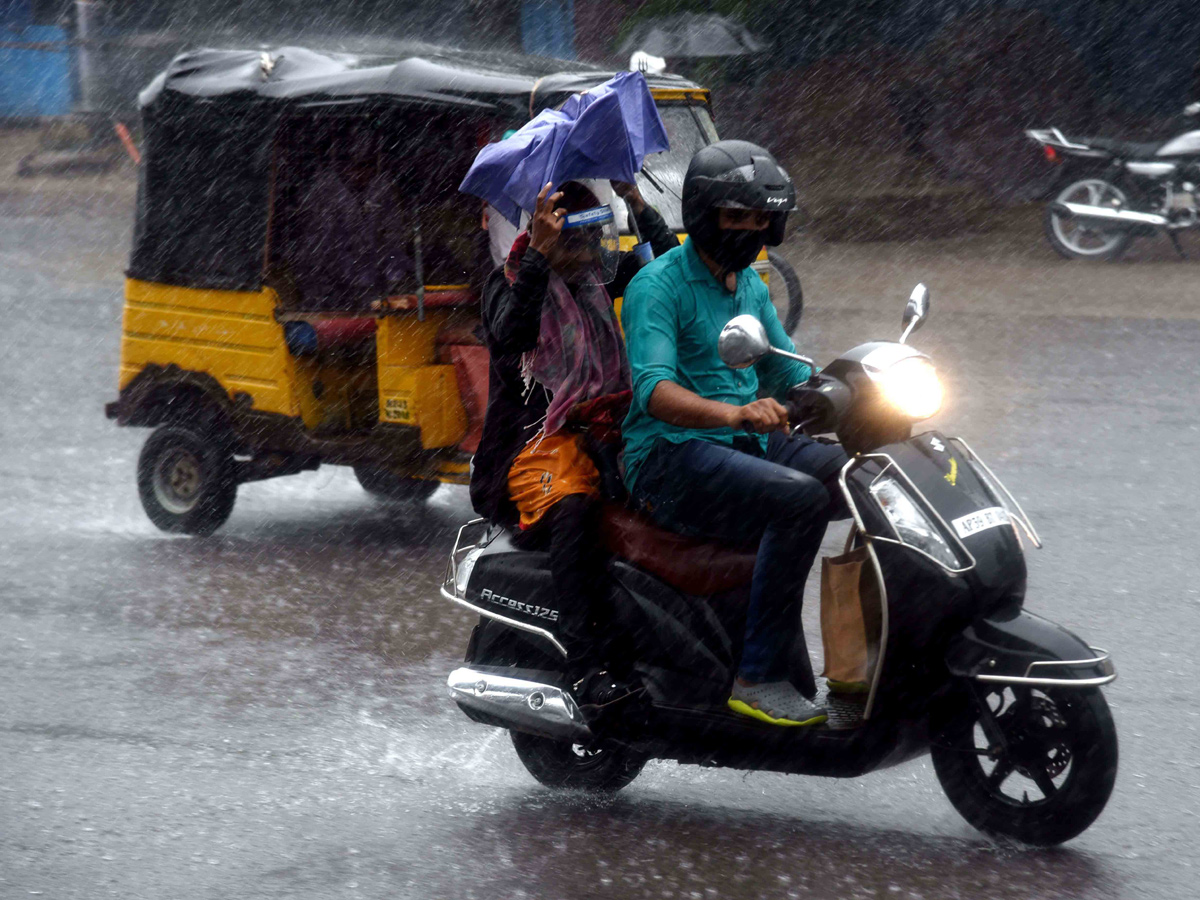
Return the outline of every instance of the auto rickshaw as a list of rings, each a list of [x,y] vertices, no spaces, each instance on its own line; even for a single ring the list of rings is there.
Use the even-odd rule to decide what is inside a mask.
[[[456,191],[478,148],[541,111],[611,78],[611,71],[544,58],[435,50],[390,57],[324,53],[288,46],[271,51],[201,50],[181,55],[139,95],[144,143],[132,253],[126,280],[118,398],[105,409],[119,424],[154,428],[138,458],[138,492],[149,518],[163,531],[210,534],[230,516],[240,484],[337,464],[352,466],[366,491],[392,500],[423,501],[442,483],[466,484],[486,409],[487,355],[476,334],[478,287],[491,269],[477,203]],[[692,153],[717,138],[706,90],[676,75],[652,75],[647,79],[670,135],[671,150],[648,158],[638,183],[644,196],[681,233],[680,189]],[[792,326],[799,315],[799,286],[786,264],[773,260],[785,272],[782,318]],[[327,225],[347,196],[369,227]],[[329,247],[352,239],[384,252],[354,254]]]

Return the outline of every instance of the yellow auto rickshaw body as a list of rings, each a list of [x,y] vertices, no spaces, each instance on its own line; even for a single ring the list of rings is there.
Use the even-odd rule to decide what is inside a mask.
[[[440,482],[466,484],[486,402],[486,352],[473,332],[478,323],[476,281],[468,265],[448,252],[438,272],[441,245],[480,235],[476,205],[455,190],[478,146],[573,93],[604,82],[612,73],[585,67],[546,73],[550,61],[516,57],[506,65],[452,52],[378,63],[287,47],[279,51],[198,51],[179,58],[141,94],[144,148],[133,249],[125,287],[118,397],[105,411],[120,424],[156,427],[139,462],[139,491],[151,520],[168,530],[205,534],[227,517],[237,484],[334,463],[352,465],[368,490],[393,496],[422,498]],[[422,245],[429,263],[406,288],[351,309],[313,308],[286,257],[296,178],[313,168],[306,141],[321,128],[359,126],[409,135],[404,187],[427,191],[416,206],[421,223],[450,221],[452,230],[426,234]],[[675,76],[653,76],[649,87],[663,110],[701,146],[716,139],[706,90]],[[652,183],[638,180],[649,202],[666,208],[668,224],[681,233],[678,208],[681,159]],[[353,333],[347,345],[299,351],[294,338],[308,330]],[[211,488],[213,471],[227,484]]]

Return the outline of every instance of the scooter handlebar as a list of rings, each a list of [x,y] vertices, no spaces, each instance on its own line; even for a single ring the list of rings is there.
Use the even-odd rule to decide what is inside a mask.
[[[786,430],[789,434],[794,431],[803,418],[803,414],[800,406],[792,401],[788,400],[783,404],[787,414],[788,424]],[[740,430],[753,434],[760,434],[749,419],[743,419],[740,423]]]

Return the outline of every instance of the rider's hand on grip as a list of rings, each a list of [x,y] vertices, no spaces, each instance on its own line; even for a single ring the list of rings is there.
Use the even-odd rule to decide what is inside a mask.
[[[772,398],[764,398],[739,407],[731,407],[730,426],[735,429],[764,434],[779,430],[786,430],[788,426],[788,413],[784,406]]]

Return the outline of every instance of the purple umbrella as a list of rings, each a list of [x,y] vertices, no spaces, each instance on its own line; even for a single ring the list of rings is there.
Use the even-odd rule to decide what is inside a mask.
[[[591,90],[571,96],[559,110],[545,110],[510,137],[482,148],[460,186],[460,191],[483,198],[515,225],[522,210],[533,213],[538,192],[548,181],[557,186],[568,180],[590,178],[633,182],[645,156],[669,149],[666,130],[642,73],[626,72]]]

